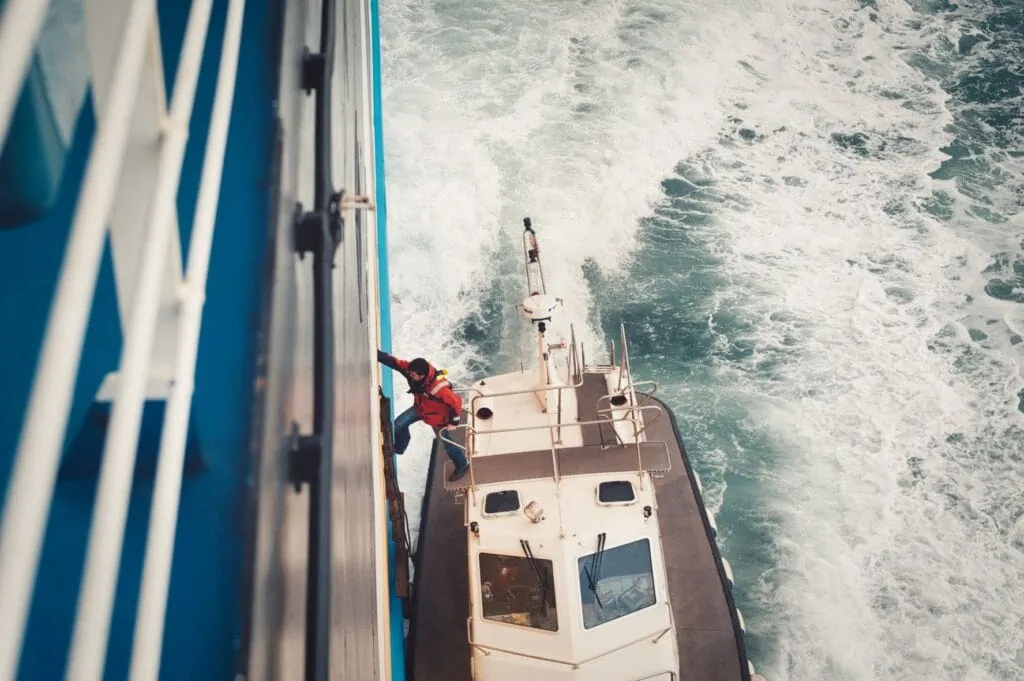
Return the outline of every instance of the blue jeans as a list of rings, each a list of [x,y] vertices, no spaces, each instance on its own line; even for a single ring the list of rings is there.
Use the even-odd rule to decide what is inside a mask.
[[[394,429],[394,445],[396,454],[402,454],[408,446],[411,438],[410,429],[411,425],[421,420],[414,407],[410,407],[399,415],[395,420]],[[464,469],[468,464],[465,452],[455,445],[442,440],[446,451],[457,471]],[[445,437],[452,439],[452,433],[446,428],[441,430],[441,434]]]

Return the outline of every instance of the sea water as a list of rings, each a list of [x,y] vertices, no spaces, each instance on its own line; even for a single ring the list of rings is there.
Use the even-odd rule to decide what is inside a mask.
[[[635,374],[660,382],[659,394],[674,410],[720,529],[719,545],[735,569],[737,602],[746,617],[748,655],[769,680],[1024,680],[1024,2],[1013,1],[793,0],[594,1],[383,0],[381,8],[385,127],[395,348],[400,357],[426,356],[464,388],[486,373],[517,370],[533,345],[514,305],[526,294],[521,259],[521,217],[532,216],[540,238],[548,291],[566,299],[563,322],[573,322],[592,359],[625,323]],[[415,536],[431,437],[419,425],[399,468]],[[410,404],[400,390],[396,408]]]

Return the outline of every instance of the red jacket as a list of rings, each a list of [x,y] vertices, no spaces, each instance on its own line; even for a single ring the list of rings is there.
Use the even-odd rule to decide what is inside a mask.
[[[427,376],[422,385],[414,384],[409,375],[409,362],[378,350],[378,361],[400,372],[408,380],[410,392],[414,394],[414,403],[417,413],[426,424],[432,427],[444,427],[459,419],[462,411],[462,398],[452,390],[449,382],[442,378],[438,380],[435,367],[429,365]]]

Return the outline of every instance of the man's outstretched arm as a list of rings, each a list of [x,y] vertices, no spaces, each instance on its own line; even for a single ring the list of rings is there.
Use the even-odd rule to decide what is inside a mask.
[[[403,373],[407,372],[408,366],[408,362],[395,357],[378,349],[377,354],[377,361],[393,369]]]

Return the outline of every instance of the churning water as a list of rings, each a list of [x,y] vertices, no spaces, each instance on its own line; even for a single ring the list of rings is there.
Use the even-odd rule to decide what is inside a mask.
[[[1024,680],[1024,4],[1019,0],[982,0],[956,5],[936,0],[571,0],[541,3],[518,0],[384,0],[381,10],[395,349],[403,357],[421,355],[448,369],[463,388],[484,373],[518,369],[524,328],[513,307],[524,294],[519,251],[522,216],[531,215],[540,235],[549,291],[566,298],[566,312],[592,354],[625,323],[637,377],[654,379],[676,413],[720,528],[719,546],[735,568],[737,601],[747,621],[749,657],[771,681]],[[415,528],[430,441],[428,429],[417,425],[414,445],[399,462]]]

